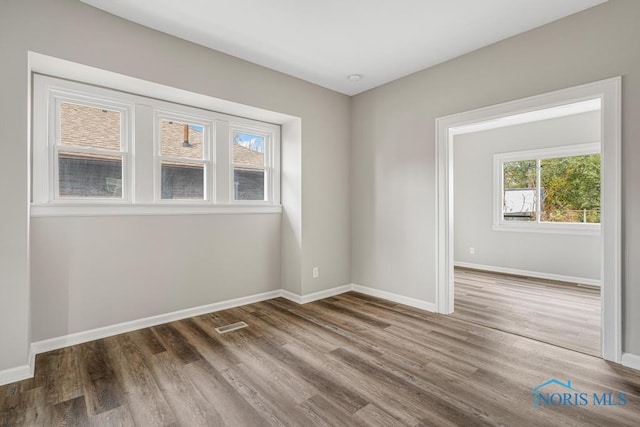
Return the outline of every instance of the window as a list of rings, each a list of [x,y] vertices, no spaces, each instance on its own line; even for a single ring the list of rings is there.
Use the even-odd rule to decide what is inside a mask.
[[[600,215],[601,174],[600,143],[594,143],[494,155],[496,193],[495,202],[494,230],[592,233],[599,231]]]
[[[160,183],[158,200],[172,200],[205,201],[211,199],[210,191],[211,165],[210,151],[211,146],[210,135],[212,126],[204,120],[191,120],[167,113],[157,113],[156,121],[158,161],[156,166],[160,176],[155,181]]]
[[[86,199],[103,199],[122,200],[128,198],[127,186],[123,187],[123,181],[127,180],[129,136],[127,130],[130,117],[130,106],[99,99],[88,100],[59,93],[53,93],[50,100],[52,110],[51,119],[53,135],[51,148],[53,180],[50,197],[55,200]]]
[[[60,208],[75,206],[97,208],[108,206],[146,206],[172,213],[170,206],[180,206],[178,213],[201,212],[208,207],[236,206],[239,212],[252,207],[279,206],[280,126],[89,85],[40,75],[34,75],[33,208]],[[118,213],[128,213],[123,207]]]
[[[269,187],[264,185],[268,182],[271,167],[270,156],[270,145],[271,147],[270,135],[266,134],[261,134],[253,130],[241,129],[232,129],[232,153],[233,197],[235,201],[263,201],[268,200]]]

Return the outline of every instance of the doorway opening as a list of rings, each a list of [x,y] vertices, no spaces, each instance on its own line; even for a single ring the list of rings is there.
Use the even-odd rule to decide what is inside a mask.
[[[469,131],[459,130],[454,137],[453,147],[454,159],[454,317],[600,357],[600,272],[601,115],[599,98],[526,114],[515,125],[512,115],[506,125],[485,123],[481,130],[477,124]]]
[[[600,222],[599,236],[591,240],[599,243],[594,263],[599,267],[599,271],[582,274],[579,278],[593,280],[574,280],[578,274],[552,274],[548,277],[535,277],[536,286],[545,286],[548,291],[559,284],[553,282],[539,283],[545,280],[560,280],[589,285],[601,284],[601,293],[590,300],[594,303],[579,303],[593,311],[599,308],[602,316],[599,350],[575,348],[567,339],[564,346],[599,355],[608,360],[620,362],[621,352],[621,302],[620,259],[621,255],[620,208],[620,88],[621,80],[619,77],[481,109],[457,114],[437,119],[438,193],[438,262],[437,311],[444,314],[454,314],[455,278],[454,267],[456,259],[454,232],[455,225],[454,208],[454,140],[461,135],[485,132],[492,129],[504,129],[528,123],[545,121],[545,113],[558,118],[558,112],[565,111],[594,102],[599,102],[599,142],[598,153],[601,157],[601,209],[598,213]],[[543,228],[548,228],[548,216],[537,207],[534,214],[530,208],[510,213],[528,216],[528,224],[511,220],[517,216],[496,218],[496,210],[492,209],[491,232],[503,235],[516,234],[516,229],[531,226],[534,222]],[[538,188],[527,191],[537,191],[538,203],[542,205],[543,197],[540,192],[540,161],[552,157],[544,154],[532,159],[536,162]],[[491,199],[491,206],[504,206],[504,190],[484,198]],[[501,273],[529,276],[530,269],[506,267]],[[476,271],[474,278],[478,281],[504,282],[505,277],[498,276],[489,278]],[[510,249],[505,257],[515,259],[522,250]],[[598,290],[580,286],[577,290],[583,294],[596,293]],[[491,181],[495,190],[499,176],[494,166]],[[501,159],[501,174],[506,162],[517,161],[508,156]],[[522,192],[516,196],[523,200],[533,197]],[[550,260],[540,259],[540,264],[552,267]],[[470,270],[461,271],[464,278],[469,279]],[[473,252],[474,246],[465,245],[464,250]],[[589,221],[584,217],[593,214],[583,212],[583,223]],[[520,283],[523,290],[532,283]],[[565,227],[555,234],[568,233]],[[507,276],[512,283],[520,279]],[[503,194],[498,202],[495,194]],[[547,321],[553,320],[547,312]],[[545,230],[550,235],[554,230]],[[582,230],[573,234],[586,233]],[[475,265],[487,265],[480,262]]]

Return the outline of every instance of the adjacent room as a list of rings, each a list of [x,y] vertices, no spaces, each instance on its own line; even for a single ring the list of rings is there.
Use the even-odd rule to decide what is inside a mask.
[[[328,1],[4,0],[0,2],[0,140],[2,145],[0,247],[0,426],[103,425],[145,426],[366,425],[637,425],[640,414],[640,253],[640,198],[637,193],[640,123],[640,2],[634,0]]]
[[[454,165],[455,303],[453,316],[470,321],[597,356],[601,355],[601,308],[600,297],[602,250],[600,226],[601,164],[601,113],[599,100],[588,100],[507,118],[503,124],[489,122],[458,133],[454,138]]]

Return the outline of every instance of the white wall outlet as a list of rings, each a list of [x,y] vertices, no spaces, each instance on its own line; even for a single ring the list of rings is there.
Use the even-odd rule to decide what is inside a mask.
[[[317,267],[313,267],[312,272],[312,277],[314,278],[318,278],[319,276],[319,268]]]
[[[470,247],[469,249],[469,253],[472,255],[476,254],[475,253],[475,249],[474,247]]]

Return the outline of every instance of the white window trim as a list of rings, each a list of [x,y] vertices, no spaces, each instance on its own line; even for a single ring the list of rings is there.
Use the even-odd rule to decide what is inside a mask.
[[[215,127],[212,118],[204,117],[197,115],[197,110],[188,107],[175,105],[173,110],[155,109],[154,114],[154,177],[153,181],[154,187],[154,202],[160,204],[208,204],[215,203],[215,178],[216,174],[215,155]],[[186,163],[196,164],[204,166],[204,196],[203,200],[180,199],[162,199],[161,173],[161,164],[163,160],[174,160]],[[203,157],[201,160],[163,157],[161,147],[161,128],[160,124],[162,120],[172,120],[201,126],[206,130],[203,133]]]
[[[56,84],[55,80],[48,78],[34,78],[34,93],[43,94],[34,98],[34,116],[39,118],[34,124],[33,175],[33,203],[66,206],[70,204],[93,204],[97,206],[108,204],[128,204],[134,199],[134,143],[133,132],[134,106],[128,95],[114,100],[111,91],[96,87],[91,95],[87,95],[82,86],[72,82],[57,81],[64,84]],[[92,152],[122,156],[122,198],[115,199],[103,198],[77,198],[61,199],[59,195],[57,154],[60,150],[59,141],[59,126],[58,105],[65,102],[121,112],[121,151],[96,150],[88,148],[65,147],[61,151]]]
[[[218,204],[214,205],[192,204],[182,204],[165,205],[149,204],[115,204],[105,205],[98,208],[94,205],[78,205],[68,204],[63,206],[39,205],[31,205],[31,217],[89,217],[112,216],[145,216],[168,215],[199,215],[222,214],[226,215],[237,214],[282,214],[282,206],[277,205],[261,206],[247,206],[225,205]]]
[[[280,125],[225,114],[148,97],[38,74],[34,74],[33,125],[33,169],[31,216],[68,216],[208,214],[213,213],[227,214],[234,213],[282,213],[280,202]],[[127,111],[127,122],[123,114],[123,131],[128,138],[122,138],[123,149],[123,199],[78,198],[61,200],[54,197],[53,187],[57,185],[53,171],[51,141],[55,141],[55,112],[51,104],[54,95],[68,97],[74,102],[107,106],[111,109],[120,108]],[[206,200],[161,199],[159,174],[160,156],[157,123],[158,117],[166,117],[192,122],[208,127],[207,162]],[[229,147],[225,144],[216,144],[216,140],[224,141],[228,139],[230,126],[238,126],[250,132],[270,135],[270,174],[268,178],[268,201],[234,201],[232,193],[228,190],[231,161],[219,163],[216,159],[229,159]],[[140,132],[141,119],[136,121],[139,116],[150,122],[146,131]]]
[[[506,162],[530,160],[538,161],[551,158],[596,154],[601,154],[601,145],[600,142],[576,144],[558,147],[494,154],[493,159],[494,178],[493,183],[494,192],[493,203],[493,231],[564,234],[593,235],[600,235],[601,224],[564,223],[540,222],[539,217],[540,206],[537,207],[537,221],[526,222],[514,221],[504,221],[503,216],[504,195],[503,180],[503,166]],[[538,205],[540,198],[540,194],[538,194]]]
[[[230,123],[229,130],[229,163],[230,167],[229,174],[229,197],[230,203],[240,205],[269,205],[280,198],[279,187],[276,183],[280,182],[279,169],[279,161],[280,157],[279,144],[273,142],[280,140],[279,127],[272,127],[269,131],[265,132],[265,128],[261,128],[253,127],[248,124],[237,122]],[[254,169],[251,165],[247,165],[235,163],[233,158],[234,134],[238,132],[264,137],[264,165],[260,168],[255,167],[255,170],[264,170],[264,187],[265,200],[235,200],[235,180],[234,175],[235,167],[248,166],[249,169]]]

